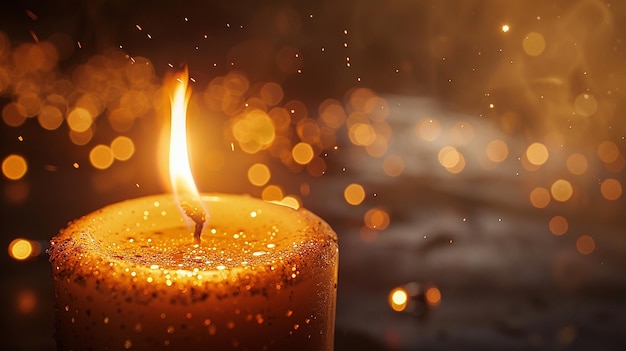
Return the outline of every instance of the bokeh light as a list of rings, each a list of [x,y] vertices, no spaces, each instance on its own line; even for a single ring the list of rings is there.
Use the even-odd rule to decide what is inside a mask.
[[[24,92],[17,97],[16,103],[22,107],[26,117],[28,118],[36,116],[40,111],[42,107],[42,102],[37,93],[31,92]]]
[[[30,240],[21,238],[17,238],[10,242],[8,249],[9,256],[17,260],[24,260],[31,257],[39,255],[41,251],[41,247],[39,243],[35,241]]]
[[[310,144],[304,142],[300,142],[294,146],[291,153],[294,161],[299,164],[304,165],[308,163],[312,160],[314,156],[313,149]]]
[[[390,155],[384,159],[383,164],[383,170],[386,175],[393,177],[399,176],[403,173],[404,169],[404,161],[402,157],[398,155]]]
[[[440,164],[445,167],[448,172],[453,173],[459,173],[464,169],[465,165],[465,161],[464,157],[455,147],[449,146],[445,146],[440,149],[438,155],[438,159]]]
[[[349,128],[349,138],[354,145],[364,146],[369,145],[373,143],[376,136],[374,129],[371,125],[364,123],[356,123]]]
[[[319,117],[321,121],[327,126],[333,129],[338,129],[345,123],[347,118],[346,113],[342,105],[337,101],[333,99],[326,99],[319,107]]]
[[[283,191],[280,186],[274,185],[270,185],[266,187],[265,187],[262,192],[262,199],[266,201],[271,201],[275,202],[280,201],[283,197]]]
[[[600,159],[605,163],[611,163],[616,161],[620,155],[619,149],[615,143],[611,141],[604,141],[599,144],[597,150],[597,154]]]
[[[263,100],[267,105],[272,106],[277,105],[283,98],[284,94],[281,86],[274,82],[268,82],[263,85],[260,91],[260,95]]]
[[[79,133],[87,131],[92,125],[93,121],[93,117],[87,109],[81,108],[75,108],[70,111],[67,117],[67,121],[68,125],[72,131],[79,132]]]
[[[112,152],[115,159],[121,161],[125,161],[130,159],[133,155],[135,151],[135,147],[133,142],[130,138],[123,136],[117,136],[111,143],[110,148]]]
[[[576,98],[574,102],[574,106],[576,113],[584,117],[588,117],[592,115],[597,111],[598,105],[597,101],[593,95],[585,93],[579,94]]]
[[[388,141],[387,137],[381,134],[375,133],[373,134],[374,138],[371,144],[365,145],[365,149],[369,156],[379,158],[383,156],[387,153],[388,149]]]
[[[426,302],[429,306],[434,307],[438,307],[441,302],[441,298],[442,298],[440,290],[436,287],[432,286],[426,289],[425,296]]]
[[[546,44],[544,37],[540,33],[534,32],[529,32],[524,38],[522,42],[523,49],[526,54],[530,56],[538,56],[542,54],[545,50]]]
[[[269,182],[271,175],[270,169],[264,164],[260,163],[256,163],[249,168],[247,173],[248,179],[252,185],[259,186],[259,187],[263,186]]]
[[[530,193],[530,201],[533,207],[538,208],[544,208],[548,206],[551,200],[551,196],[549,191],[545,188],[541,187],[535,187]]]
[[[73,130],[70,130],[69,133],[70,140],[76,145],[80,146],[88,144],[92,139],[94,135],[93,129],[90,128],[83,132],[77,132]]]
[[[619,199],[622,194],[622,186],[619,180],[612,178],[608,178],[603,181],[600,186],[600,190],[602,195],[605,199],[613,201]]]
[[[567,158],[566,165],[569,172],[575,175],[582,175],[587,171],[588,167],[588,163],[587,158],[583,155],[579,153],[573,153]]]
[[[535,142],[528,146],[526,150],[526,156],[529,162],[534,165],[537,166],[543,165],[549,158],[549,154],[548,150],[545,145],[541,143]]]
[[[17,296],[16,306],[19,313],[24,314],[28,314],[32,313],[36,309],[38,301],[37,297],[34,291],[30,289],[20,290]]]
[[[64,120],[62,112],[58,107],[51,105],[45,105],[41,110],[38,116],[38,121],[41,127],[47,130],[55,130],[60,127]]]
[[[15,154],[11,154],[4,159],[2,163],[2,169],[3,175],[7,178],[11,180],[17,180],[22,178],[26,173],[28,169],[27,163],[23,156]]]
[[[347,203],[351,205],[359,205],[364,201],[365,197],[365,192],[363,186],[359,184],[353,183],[349,185],[344,189],[344,198]]]
[[[432,118],[423,118],[418,121],[415,127],[415,131],[420,138],[426,141],[433,141],[438,138],[442,134],[442,130],[440,122],[436,119]]]
[[[578,252],[582,254],[587,255],[591,254],[596,249],[596,245],[595,241],[591,236],[587,235],[581,235],[576,241],[576,248]]]
[[[93,167],[97,169],[103,170],[108,168],[112,165],[115,158],[113,153],[110,147],[106,145],[101,144],[94,146],[91,150],[89,154],[89,159]]]
[[[12,127],[16,127],[21,126],[25,122],[26,118],[26,112],[24,108],[20,105],[14,102],[5,105],[2,110],[2,119],[5,124]]]
[[[556,201],[563,202],[568,201],[572,197],[573,193],[573,189],[571,183],[567,180],[563,179],[559,179],[552,183],[550,190],[552,196]]]
[[[244,113],[237,117],[233,125],[232,130],[233,135],[238,142],[242,150],[249,154],[253,154],[268,148],[274,140],[276,135],[273,122],[266,112],[256,109],[251,110],[251,111]]]
[[[489,143],[486,148],[486,154],[489,160],[496,163],[500,163],[506,160],[508,156],[509,152],[507,144],[503,141],[499,139],[495,139],[490,142]]]
[[[385,210],[381,208],[372,208],[365,213],[364,218],[364,222],[366,227],[372,229],[380,231],[387,229],[390,223],[389,213]]]
[[[552,233],[553,234],[558,236],[563,235],[568,232],[569,224],[566,218],[562,216],[558,215],[557,215],[553,217],[552,217],[549,222],[549,228]]]
[[[391,291],[388,296],[388,301],[390,306],[393,310],[397,312],[401,312],[405,310],[407,306],[408,302],[408,294],[405,289],[401,287],[397,287],[392,290]]]

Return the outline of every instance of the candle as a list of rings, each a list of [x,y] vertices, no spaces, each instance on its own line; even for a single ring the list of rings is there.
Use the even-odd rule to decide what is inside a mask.
[[[194,186],[187,157],[185,124],[186,102],[189,96],[186,86],[187,76],[175,79],[172,101],[172,122],[170,146],[170,174],[175,194],[155,195],[125,201],[105,207],[71,223],[54,238],[49,251],[55,285],[55,336],[59,350],[160,350],[333,350],[338,255],[337,236],[323,220],[305,209],[296,209],[241,195],[199,194]],[[191,230],[190,219],[196,224]]]
[[[56,317],[56,339],[61,350],[159,349],[168,347],[173,350],[224,350],[228,349],[257,350],[332,350],[333,339],[338,251],[336,235],[326,223],[307,210],[298,210],[245,196],[229,195],[202,196],[202,201],[211,214],[211,221],[204,230],[201,244],[194,244],[190,232],[171,195],[156,195],[123,202],[106,207],[72,223],[53,239],[50,251],[55,283]]]

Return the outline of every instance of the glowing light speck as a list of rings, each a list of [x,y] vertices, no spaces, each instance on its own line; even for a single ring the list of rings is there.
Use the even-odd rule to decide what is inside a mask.
[[[13,154],[8,156],[3,160],[2,165],[2,172],[5,177],[11,180],[17,180],[22,178],[26,173],[28,169],[27,163],[24,157],[16,154]]]
[[[8,249],[9,256],[17,260],[24,260],[30,257],[35,256],[39,254],[41,250],[39,243],[21,238],[17,238],[19,239],[15,239],[9,244]]]
[[[365,198],[365,192],[363,187],[359,184],[352,183],[345,188],[344,192],[344,196],[345,200],[348,204],[356,206],[362,203]]]
[[[389,294],[389,304],[392,309],[397,312],[400,312],[405,310],[407,306],[408,300],[408,295],[406,290],[400,287],[392,290]]]

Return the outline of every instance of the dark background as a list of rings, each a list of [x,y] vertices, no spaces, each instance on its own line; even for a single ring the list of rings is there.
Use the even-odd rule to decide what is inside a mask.
[[[612,202],[601,197],[598,186],[606,177],[624,181],[624,166],[597,161],[596,148],[603,140],[616,143],[623,164],[625,125],[623,113],[626,84],[625,36],[626,8],[621,2],[583,0],[579,1],[250,1],[96,1],[8,1],[0,11],[0,29],[11,42],[0,51],[0,67],[14,67],[15,51],[25,43],[51,40],[63,48],[56,66],[44,79],[75,79],[82,65],[113,49],[150,61],[155,71],[149,86],[156,89],[173,67],[188,65],[194,91],[202,92],[213,78],[240,71],[252,82],[272,81],[281,84],[285,95],[281,104],[294,100],[304,103],[309,117],[317,118],[319,104],[330,98],[347,105],[350,92],[364,86],[384,98],[391,110],[386,120],[392,135],[386,155],[398,155],[404,159],[404,172],[396,178],[383,174],[381,161],[349,142],[345,128],[337,131],[338,150],[325,149],[326,172],[321,176],[287,167],[266,153],[251,155],[238,151],[224,160],[221,168],[213,169],[203,153],[207,148],[227,154],[231,143],[225,132],[228,116],[215,114],[192,120],[192,139],[199,140],[192,152],[192,167],[201,191],[260,194],[260,189],[248,183],[245,172],[253,162],[265,162],[272,170],[272,182],[301,197],[303,205],[327,220],[339,234],[341,251],[336,337],[336,350],[512,349],[517,350],[622,350],[625,346],[626,305],[624,195]],[[7,248],[13,239],[21,237],[46,243],[65,223],[110,203],[165,191],[155,153],[162,122],[156,110],[147,110],[128,131],[118,133],[99,116],[93,139],[83,147],[71,143],[66,123],[53,132],[42,129],[33,117],[17,128],[1,123],[1,159],[16,152],[28,159],[28,174],[16,182],[2,177],[0,246]],[[45,253],[22,262],[12,259],[6,252],[0,255],[1,342],[7,350],[54,350],[51,271]],[[437,307],[426,306],[418,296],[414,313],[397,313],[390,309],[386,296],[394,288],[410,282],[439,288],[443,297]],[[110,142],[116,135],[126,135],[135,141],[135,156],[101,171],[89,165],[88,154],[93,145]],[[573,199],[562,203],[554,200],[544,209],[535,208],[528,202],[529,191],[538,186],[548,188],[556,178],[567,178],[575,187]],[[372,207],[384,208],[392,219],[389,227],[366,240],[363,234],[363,214]],[[468,163],[462,173],[450,174],[437,162],[437,153],[445,144],[458,146]],[[550,160],[536,172],[522,166],[525,147],[536,141],[550,146]],[[495,138],[507,141],[510,156],[502,163],[484,168],[484,144]],[[415,124],[425,117],[438,119],[444,128],[436,143],[416,139]],[[521,42],[530,31],[542,33],[547,49],[537,58],[524,53]],[[581,177],[568,174],[565,159],[574,151],[588,156],[589,170]],[[343,200],[343,189],[352,182],[365,186],[367,197],[360,206],[350,206]],[[574,101],[581,93],[593,94],[599,106],[590,117],[577,114]],[[17,99],[22,76],[12,75],[0,98],[2,107]],[[551,235],[547,223],[555,214],[567,217],[570,229],[564,236]],[[453,127],[458,121],[472,125],[474,138],[470,144],[461,143]],[[596,249],[588,256],[577,252],[576,241],[582,234],[593,237]],[[311,189],[307,196],[301,192],[303,183]],[[33,308],[23,309],[25,301],[34,301]],[[509,33],[501,31],[502,24],[510,25]]]

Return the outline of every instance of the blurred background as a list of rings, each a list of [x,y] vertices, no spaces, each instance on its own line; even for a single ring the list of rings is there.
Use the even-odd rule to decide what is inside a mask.
[[[5,350],[54,350],[51,270],[45,250],[51,238],[70,221],[116,201],[169,191],[162,171],[166,159],[160,139],[169,114],[162,86],[167,76],[187,65],[193,91],[189,109],[191,163],[198,188],[204,192],[248,193],[260,198],[307,207],[328,221],[339,234],[341,252],[336,327],[336,350],[622,350],[626,345],[626,250],[624,176],[626,141],[626,2],[597,0],[553,1],[281,1],[181,1],[177,3],[110,0],[80,1],[5,1],[0,12],[1,203],[0,343]]]

